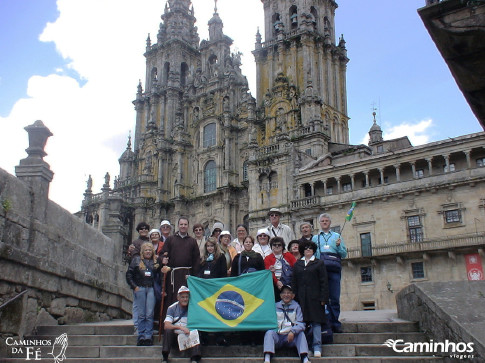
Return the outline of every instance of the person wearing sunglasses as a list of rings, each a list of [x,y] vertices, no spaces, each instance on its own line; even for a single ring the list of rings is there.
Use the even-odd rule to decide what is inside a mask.
[[[150,227],[146,222],[141,222],[137,225],[136,230],[139,234],[138,239],[134,240],[128,249],[126,259],[130,265],[132,260],[135,256],[140,256],[140,252],[141,246],[145,243],[150,241],[149,237],[149,233]],[[137,300],[135,299],[135,295],[133,295],[132,315],[134,326],[134,334],[138,336],[138,312],[139,310],[137,306]]]
[[[269,235],[270,238],[275,237],[279,237],[283,238],[284,242],[288,243],[295,238],[294,232],[292,230],[289,226],[279,222],[282,214],[280,210],[276,208],[271,208],[269,212],[268,211],[268,216],[270,220],[270,224],[267,229],[268,229]]]
[[[280,301],[280,293],[283,286],[291,284],[292,275],[293,271],[293,267],[296,261],[295,257],[289,252],[285,252],[285,243],[282,237],[273,237],[270,241],[270,246],[273,252],[264,259],[265,268],[272,272],[273,281],[275,296],[275,302]]]
[[[171,234],[172,230],[172,227],[169,221],[167,220],[163,220],[160,225],[160,229],[162,233],[162,234],[161,238],[164,243]]]
[[[321,326],[326,323],[325,305],[328,305],[329,297],[329,292],[327,280],[327,272],[324,262],[314,256],[318,246],[313,242],[307,241],[299,244],[300,253],[303,257],[295,263],[293,270],[292,281],[291,285],[295,294],[296,298],[300,305],[303,313],[303,320],[309,325],[311,325],[313,337],[312,343],[315,358],[321,357],[321,351],[322,339]]]

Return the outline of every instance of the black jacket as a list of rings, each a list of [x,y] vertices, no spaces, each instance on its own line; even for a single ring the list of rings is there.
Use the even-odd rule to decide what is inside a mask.
[[[227,277],[227,269],[226,265],[227,263],[224,254],[221,254],[218,259],[209,262],[205,261],[201,263],[199,272],[197,277],[209,279],[210,278],[214,278]],[[209,274],[206,274],[206,271],[209,271]]]
[[[327,276],[326,268],[323,261],[317,259],[309,262],[306,267],[304,261],[300,259],[295,264],[293,268],[292,285],[293,290],[296,296],[295,298],[299,303],[302,309],[304,322],[316,322],[325,323],[326,320],[324,308],[321,304],[322,301],[328,304],[329,298]]]
[[[262,256],[258,253],[254,253],[254,257],[249,257],[249,259],[245,256],[241,256],[241,252],[235,256],[232,262],[231,271],[231,276],[239,276],[239,259],[241,259],[241,272],[245,271],[249,268],[253,268],[258,271],[265,269],[264,262]]]
[[[145,270],[140,270],[139,264],[140,264],[141,257],[138,255],[133,258],[126,273],[126,280],[127,282],[133,290],[137,287],[153,287],[155,279],[158,279],[161,265],[159,260],[154,266],[153,260],[144,260],[146,268]]]

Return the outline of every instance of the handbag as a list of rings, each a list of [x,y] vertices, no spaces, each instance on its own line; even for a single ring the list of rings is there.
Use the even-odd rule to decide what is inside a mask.
[[[341,258],[338,254],[332,253],[321,253],[321,258],[320,258],[324,263],[327,270],[327,271],[332,272],[340,272],[342,268],[341,265]]]
[[[282,273],[280,279],[280,280],[283,284],[284,285],[291,285],[292,279],[293,270],[292,268],[287,261],[283,258],[281,259],[282,267]]]

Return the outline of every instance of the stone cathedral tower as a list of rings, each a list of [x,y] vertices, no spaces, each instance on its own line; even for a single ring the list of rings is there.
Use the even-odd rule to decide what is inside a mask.
[[[115,180],[114,190],[109,192],[109,184],[104,192],[121,195],[123,202],[122,217],[128,227],[127,240],[131,238],[133,227],[142,219],[157,227],[163,218],[175,222],[180,215],[186,215],[209,228],[216,221],[224,223],[227,229],[233,230],[238,223],[247,223],[252,231],[266,224],[266,213],[270,207],[282,208],[285,223],[294,223],[289,212],[290,201],[300,196],[294,179],[298,169],[328,152],[329,143],[348,143],[348,129],[346,107],[345,77],[347,60],[344,40],[335,45],[334,22],[335,2],[330,0],[264,0],[265,25],[264,40],[258,30],[254,52],[257,68],[257,101],[249,93],[247,80],[240,72],[240,54],[231,52],[232,39],[223,33],[223,23],[215,7],[213,16],[208,23],[209,39],[200,41],[195,23],[194,10],[189,0],[167,0],[155,43],[149,35],[146,42],[146,63],[145,90],[140,80],[135,98],[136,122],[133,151],[130,142],[120,159],[120,174]],[[103,208],[91,192],[85,194],[83,213],[103,225]]]
[[[340,38],[339,45],[335,44],[334,23],[334,16],[337,5],[333,0],[263,0],[265,24],[265,42],[258,31],[254,53],[257,66],[257,102],[260,117],[257,122],[257,146],[252,147],[249,168],[250,180],[257,181],[249,184],[250,204],[250,220],[257,225],[264,225],[265,210],[269,207],[280,207],[284,212],[289,212],[290,201],[299,198],[299,191],[294,179],[300,167],[314,161],[318,157],[328,153],[329,143],[348,143],[348,122],[346,102],[346,65],[348,61],[344,39]],[[288,223],[294,224],[289,213],[283,219]]]

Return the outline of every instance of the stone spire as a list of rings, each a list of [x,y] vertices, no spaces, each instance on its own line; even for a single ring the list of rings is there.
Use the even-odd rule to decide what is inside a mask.
[[[375,143],[383,142],[382,131],[379,125],[377,124],[376,119],[376,113],[374,110],[373,115],[373,124],[370,129],[369,132],[370,139],[369,140],[369,145],[371,145]]]
[[[214,0],[215,5],[214,6],[214,12],[213,16],[209,21],[208,23],[209,27],[209,40],[212,41],[218,40],[223,38],[224,34],[223,33],[223,23],[217,11],[217,0]]]

